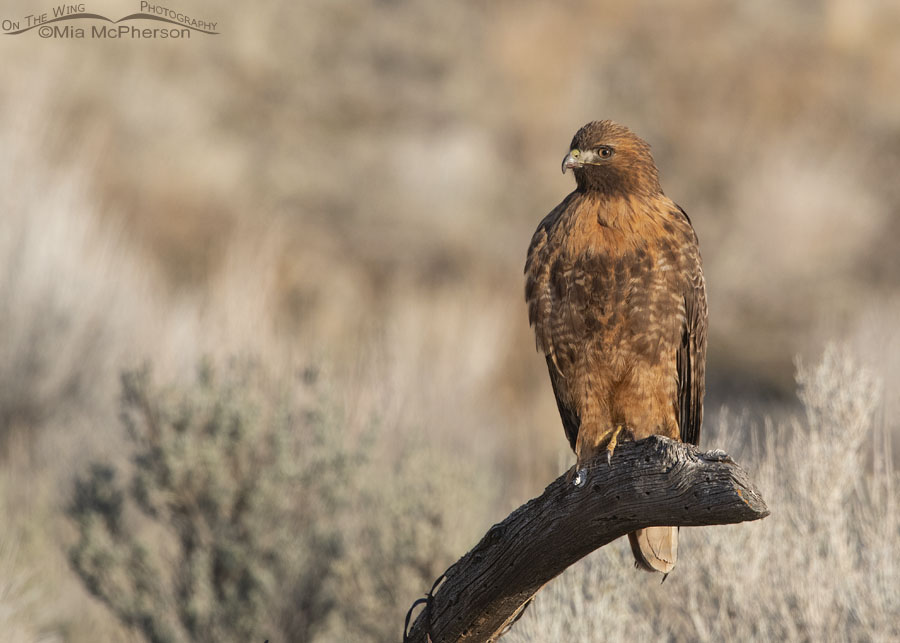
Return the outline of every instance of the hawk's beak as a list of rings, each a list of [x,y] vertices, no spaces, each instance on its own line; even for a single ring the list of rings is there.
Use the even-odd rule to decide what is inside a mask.
[[[571,169],[583,167],[583,163],[579,160],[580,154],[580,150],[574,149],[567,154],[562,163],[562,173],[565,174],[566,170]]]

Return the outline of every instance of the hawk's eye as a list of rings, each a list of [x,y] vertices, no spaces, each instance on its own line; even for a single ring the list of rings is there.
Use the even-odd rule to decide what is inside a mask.
[[[613,149],[609,147],[601,147],[598,151],[601,158],[608,159],[613,155]]]

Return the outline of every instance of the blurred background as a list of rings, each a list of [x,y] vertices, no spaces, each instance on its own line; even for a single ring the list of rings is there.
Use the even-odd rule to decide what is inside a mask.
[[[748,465],[779,467],[765,436],[802,434],[813,412],[796,394],[795,359],[817,364],[830,341],[867,374],[866,403],[849,407],[866,426],[852,446],[861,471],[887,484],[897,431],[900,283],[900,5],[886,0],[775,2],[554,2],[267,1],[244,6],[194,0],[170,8],[218,24],[219,35],[192,34],[190,40],[72,40],[3,35],[0,74],[0,621],[0,641],[398,640],[405,608],[486,530],[571,464],[543,361],[535,350],[523,298],[525,252],[536,225],[574,186],[558,167],[574,131],[590,120],[609,118],[627,125],[651,144],[666,193],[688,211],[699,235],[708,287],[710,326],[705,447],[747,448]],[[894,636],[900,612],[896,599],[871,617],[833,623],[789,611],[770,615],[778,638]],[[136,3],[98,0],[85,9],[115,19],[140,9]],[[704,637],[690,618],[675,630],[658,629],[640,636],[693,640]],[[0,17],[16,19],[51,7],[9,0]],[[877,541],[896,550],[900,532],[892,513]],[[872,516],[886,513],[885,499],[870,490],[865,493]],[[830,596],[839,612],[853,614],[845,591]],[[624,583],[646,583],[617,558]],[[848,565],[863,577],[872,569],[852,556]],[[536,641],[553,635],[529,625]]]

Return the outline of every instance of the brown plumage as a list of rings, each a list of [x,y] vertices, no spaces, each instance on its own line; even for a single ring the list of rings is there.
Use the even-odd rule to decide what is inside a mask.
[[[576,132],[562,170],[573,169],[578,186],[539,225],[530,244],[526,264],[526,300],[538,347],[546,357],[551,381],[566,435],[576,455],[575,472],[604,449],[611,458],[618,440],[639,439],[658,434],[698,445],[702,416],[706,347],[707,305],[697,237],[685,212],[662,192],[649,145],[625,127],[609,121],[595,121]],[[677,558],[677,528],[653,527],[628,535],[639,567],[668,573]]]

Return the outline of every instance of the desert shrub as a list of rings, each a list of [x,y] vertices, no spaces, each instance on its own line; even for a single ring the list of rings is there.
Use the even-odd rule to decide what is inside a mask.
[[[457,512],[452,493],[467,486],[450,484],[466,474],[457,466],[455,474],[414,444],[380,448],[376,421],[351,439],[342,432],[341,410],[330,404],[311,372],[289,383],[265,376],[259,366],[236,362],[221,370],[204,363],[189,386],[157,386],[146,368],[122,376],[121,417],[133,449],[129,463],[95,462],[77,479],[69,512],[78,527],[78,541],[70,550],[71,564],[88,589],[103,601],[121,621],[153,642],[199,641],[397,639],[404,609],[455,556],[444,512]],[[390,463],[378,453],[400,449]]]
[[[285,395],[269,392],[257,368],[234,366],[220,375],[207,364],[199,369],[195,383],[184,389],[155,387],[147,368],[122,376],[121,416],[134,450],[125,482],[119,467],[109,463],[95,463],[76,482],[70,513],[78,523],[79,539],[71,551],[72,564],[90,591],[102,599],[124,623],[142,632],[149,641],[205,641],[261,638],[277,621],[275,600],[292,546],[317,551],[327,567],[328,555],[338,550],[333,534],[320,533],[303,492],[314,492],[305,484],[302,457],[321,475],[340,474],[344,453],[329,454],[329,463],[317,462],[326,451],[315,447],[322,421],[311,410],[291,407]],[[302,562],[292,561],[289,572],[306,572]]]
[[[584,640],[771,640],[796,641],[895,640],[900,634],[900,572],[895,558],[900,548],[900,518],[893,492],[896,484],[882,426],[875,419],[880,397],[880,383],[845,352],[832,347],[815,367],[798,366],[797,379],[807,418],[783,426],[767,425],[763,444],[741,449],[745,441],[731,429],[713,425],[704,444],[729,449],[757,480],[773,514],[762,521],[742,525],[683,529],[678,566],[662,586],[658,577],[633,570],[626,544],[619,542],[605,547],[561,576],[542,592],[509,637],[511,641]]]

